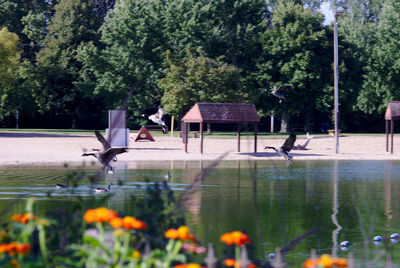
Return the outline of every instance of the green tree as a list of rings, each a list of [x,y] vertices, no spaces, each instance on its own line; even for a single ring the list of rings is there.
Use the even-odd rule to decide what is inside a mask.
[[[16,33],[19,37],[23,50],[21,53],[22,58],[26,58],[32,61],[35,57],[35,52],[38,52],[39,47],[36,42],[37,33],[41,32],[44,37],[46,22],[44,18],[39,24],[38,18],[42,15],[46,15],[47,21],[52,15],[55,1],[39,0],[0,0],[0,26],[6,26],[11,32]],[[35,16],[35,22],[29,23]],[[32,36],[31,32],[36,32],[36,36]]]
[[[171,53],[167,52],[165,62],[167,74],[165,78],[159,80],[159,87],[164,90],[164,94],[162,101],[166,112],[180,117],[189,110],[194,103],[199,102],[242,102],[244,98],[238,87],[238,71],[236,67],[226,63],[220,57],[215,60],[203,56],[195,57],[186,57],[181,60],[174,60]]]
[[[273,12],[272,29],[267,29],[262,36],[264,62],[259,64],[260,72],[260,83],[264,84],[268,91],[277,86],[284,84],[288,85],[285,95],[286,101],[279,103],[277,98],[269,94],[263,94],[259,99],[258,107],[267,114],[280,113],[282,122],[281,132],[289,132],[290,115],[301,115],[305,117],[306,128],[311,123],[315,110],[327,110],[321,99],[324,91],[332,91],[331,81],[332,77],[332,51],[327,38],[327,31],[322,24],[323,20],[323,15],[319,13],[314,14],[299,4],[291,2],[286,4],[278,4]]]
[[[0,31],[0,106],[1,110],[0,114],[3,117],[9,114],[10,112],[6,104],[7,104],[10,94],[12,94],[13,89],[17,83],[17,72],[19,68],[20,52],[18,47],[19,43],[19,37],[14,33],[9,32],[7,27],[3,27]]]
[[[87,105],[91,98],[83,89],[78,86],[82,75],[82,65],[77,59],[77,53],[78,47],[81,43],[96,40],[98,36],[97,30],[100,26],[101,22],[94,12],[94,5],[93,0],[60,0],[55,8],[55,14],[50,23],[47,34],[43,42],[44,47],[37,55],[37,67],[35,75],[38,85],[34,90],[34,97],[42,113],[51,111],[58,114],[65,114],[70,116],[72,120],[72,127],[75,127],[76,118],[79,108]]]
[[[260,0],[254,1],[244,0],[226,1],[195,1],[180,0],[171,2],[165,12],[165,30],[170,46],[170,50],[178,57],[182,58],[186,56],[204,56],[213,59],[224,55],[224,61],[235,66],[238,70],[237,77],[238,87],[242,93],[252,97],[259,87],[253,75],[256,69],[255,61],[256,62],[262,49],[259,38],[264,29],[262,24],[267,7],[264,1]],[[188,47],[193,48],[190,50],[185,49]]]
[[[371,48],[372,52],[365,69],[364,82],[358,100],[358,106],[361,110],[370,114],[375,113],[383,114],[387,106],[388,101],[400,99],[400,93],[398,89],[400,85],[400,80],[399,76],[400,70],[400,43],[399,38],[400,30],[400,2],[392,0],[387,0],[384,4],[377,28],[375,42]]]
[[[108,108],[114,109],[119,107],[129,94],[133,94],[129,101],[129,109],[138,119],[140,114],[150,107],[156,109],[156,102],[160,100],[162,92],[157,86],[157,81],[162,75],[162,54],[167,44],[163,31],[164,24],[162,14],[164,7],[164,1],[118,1],[113,9],[107,13],[106,23],[101,27],[101,44],[91,44],[81,47],[79,55],[80,61],[84,63],[86,72],[89,78],[91,77],[96,86],[94,93],[104,97]]]

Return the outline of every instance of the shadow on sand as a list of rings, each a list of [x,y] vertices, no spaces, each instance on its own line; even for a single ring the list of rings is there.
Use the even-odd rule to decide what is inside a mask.
[[[38,133],[20,133],[4,132],[0,132],[0,137],[11,138],[72,138],[78,138],[76,137],[83,138],[94,138],[91,136],[85,135],[65,134],[58,134]]]

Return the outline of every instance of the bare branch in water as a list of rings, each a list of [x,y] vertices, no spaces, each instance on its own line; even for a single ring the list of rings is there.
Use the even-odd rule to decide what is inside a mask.
[[[217,166],[226,156],[229,152],[229,151],[221,155],[208,166],[201,171],[195,176],[193,181],[183,192],[178,200],[177,205],[178,208],[182,208],[182,205],[186,203],[190,202],[193,197],[193,194],[197,191],[196,187],[199,184],[204,182],[205,178],[209,175],[211,170]]]
[[[287,252],[291,250],[299,243],[305,238],[320,230],[321,228],[322,227],[318,227],[313,229],[312,229],[304,233],[293,239],[283,247],[280,251],[282,253],[283,253]]]

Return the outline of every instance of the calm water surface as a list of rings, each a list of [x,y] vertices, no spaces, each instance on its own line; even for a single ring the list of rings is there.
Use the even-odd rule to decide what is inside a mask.
[[[378,260],[369,267],[384,267],[384,257],[388,254],[393,256],[396,267],[400,267],[400,243],[393,243],[386,238],[380,245],[375,245],[372,240],[376,234],[387,238],[394,232],[400,233],[400,161],[295,161],[288,169],[282,161],[223,161],[215,168],[211,169],[206,179],[195,187],[196,191],[185,205],[187,219],[192,230],[203,243],[213,242],[220,253],[224,249],[218,237],[223,233],[235,230],[246,230],[256,247],[255,256],[266,257],[278,247],[281,248],[295,238],[311,230],[319,229],[299,242],[286,254],[286,261],[296,267],[309,256],[312,249],[316,249],[318,254],[327,253],[346,257],[349,251],[353,253],[360,267],[367,267],[369,261]],[[5,221],[12,213],[20,213],[24,211],[25,202],[13,203],[16,198],[23,200],[33,196],[37,201],[37,214],[44,214],[46,210],[85,203],[88,207],[95,202],[102,203],[102,195],[97,195],[93,198],[93,192],[87,179],[73,190],[55,189],[55,183],[64,183],[66,177],[73,171],[85,170],[87,176],[95,174],[95,168],[67,167],[51,166],[0,167],[0,211],[11,209],[0,220]],[[211,162],[171,162],[165,161],[158,163],[141,162],[137,163],[118,163],[115,174],[109,174],[98,185],[105,186],[110,182],[114,183],[111,197],[104,205],[117,210],[123,209],[128,201],[130,195],[143,196],[147,184],[162,181],[168,170],[171,174],[169,184],[176,194],[180,195],[198,173],[206,168]],[[344,240],[349,240],[352,244],[347,252],[340,249],[339,243]]]

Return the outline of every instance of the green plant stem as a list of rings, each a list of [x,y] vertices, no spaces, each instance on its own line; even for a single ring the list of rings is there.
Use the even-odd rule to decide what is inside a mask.
[[[174,240],[170,239],[170,240],[167,246],[167,251],[167,255],[164,263],[164,267],[170,267],[170,263],[174,260],[176,256],[179,252],[183,244],[183,241],[179,240]],[[172,241],[173,245],[169,245],[169,243]],[[168,247],[169,246],[171,246],[171,248]],[[171,250],[168,250],[169,248]]]
[[[124,233],[124,235],[123,239],[124,239],[122,248],[121,249],[121,256],[117,266],[118,268],[123,266],[124,262],[125,258],[126,259],[129,249],[130,235],[130,231]]]
[[[45,267],[49,266],[48,265],[48,254],[47,250],[45,236],[46,238],[45,230],[44,226],[40,225],[38,225],[39,235],[39,241],[40,249],[42,254],[43,260]]]
[[[96,226],[99,233],[99,242],[102,244],[104,244],[104,229],[102,223],[96,222]]]
[[[240,261],[240,248],[239,246],[235,246],[235,259],[238,264]]]

